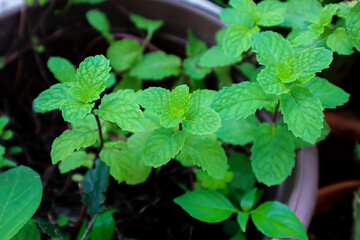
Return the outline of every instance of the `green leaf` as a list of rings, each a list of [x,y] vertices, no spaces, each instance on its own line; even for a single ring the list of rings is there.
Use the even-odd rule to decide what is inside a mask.
[[[210,223],[214,223],[223,221],[230,217],[234,213],[238,211],[226,197],[220,193],[214,191],[202,189],[184,194],[174,199],[174,202],[179,205],[187,212],[193,217],[201,221]]]
[[[230,167],[230,171],[234,172],[234,176],[232,181],[230,185],[232,189],[237,189],[241,190],[245,193],[251,190],[255,187],[256,179],[251,166],[251,163],[248,157],[247,158],[244,154],[236,153],[238,154],[231,155],[229,158],[228,163]]]
[[[331,33],[328,37],[326,43],[329,48],[333,51],[343,55],[350,55],[354,52],[353,50],[353,46],[350,39],[349,35],[346,29],[338,27],[333,33]]]
[[[303,87],[307,88],[314,97],[319,98],[320,101],[323,108],[333,109],[346,103],[349,99],[350,95],[340,88],[335,85],[331,83],[327,80],[323,78],[317,77],[315,77],[310,81],[304,84]]]
[[[112,73],[110,73],[110,75],[108,79],[106,81],[106,89],[109,89],[113,87],[116,83],[116,75]]]
[[[111,209],[106,211],[105,211],[97,215],[91,229],[90,236],[91,234],[91,240],[111,240],[112,237],[114,233],[114,228],[115,226],[113,214],[118,211],[117,210]]]
[[[36,224],[33,220],[29,220],[21,229],[11,240],[22,240],[26,239],[37,240],[41,240],[41,236]]]
[[[320,135],[323,121],[323,109],[319,99],[315,97],[309,92],[305,89],[300,87],[293,87],[289,93],[281,96],[280,104],[280,108],[283,115],[284,122],[288,125],[289,130],[296,136],[308,142],[313,144]]]
[[[221,45],[217,45],[213,47],[212,47],[202,54],[199,61],[199,65],[202,67],[211,68],[217,67],[221,67],[234,64],[241,61],[243,57],[239,56],[234,58],[230,57],[226,54],[225,53]]]
[[[169,103],[170,110],[171,114],[175,117],[181,117],[187,112],[188,112],[190,105],[190,99],[189,88],[187,85],[183,84],[183,85],[178,86],[174,89],[171,91]]]
[[[62,83],[69,82],[76,82],[76,77],[75,66],[68,60],[64,58],[60,57],[50,57],[48,60],[47,65],[49,69],[57,80]]]
[[[257,80],[260,85],[265,93],[270,94],[280,95],[289,92],[289,88],[287,84],[282,81],[271,67],[266,67],[265,69],[261,70],[261,71],[257,76]]]
[[[120,82],[115,86],[113,91],[116,91],[120,89],[132,89],[136,91],[142,89],[142,87],[143,81],[140,79],[135,77],[131,77],[127,71],[126,73],[122,74],[121,78],[122,77]]]
[[[249,213],[239,212],[237,215],[237,222],[239,223],[240,227],[243,232],[246,232],[246,229],[247,225],[250,215]]]
[[[86,103],[75,101],[66,101],[61,105],[60,110],[62,111],[62,115],[65,121],[72,122],[76,121],[77,120],[82,119],[87,116],[86,115],[90,113],[92,109],[95,105],[94,103]]]
[[[84,194],[82,201],[86,204],[87,208],[87,212],[93,217],[96,213],[101,212],[104,208],[103,204],[105,200],[104,192],[105,192],[108,186],[109,182],[109,169],[104,162],[100,161],[101,160],[96,160],[96,167],[93,169],[91,169],[86,173],[82,182],[82,190]]]
[[[239,23],[245,25],[249,27],[251,27],[254,25],[254,21],[248,16],[244,14],[240,11],[236,9],[230,8],[224,8],[220,13],[219,18],[220,16],[221,21],[224,22],[227,26],[231,26],[233,24]]]
[[[249,18],[254,19],[256,15],[257,9],[256,5],[253,0],[230,0],[229,3],[229,5],[239,11],[243,14],[248,16]]]
[[[260,231],[265,235],[270,237],[285,238],[294,238],[304,240],[308,240],[307,234],[302,224],[293,212],[285,205],[279,202],[267,202],[262,204],[257,208],[251,212],[251,217],[256,227]]]
[[[250,39],[252,35],[253,34],[258,32],[261,30],[256,26],[252,27],[252,28],[242,24],[234,24],[229,27],[223,40],[223,49],[226,54],[232,58],[235,58],[240,56],[243,52],[248,50],[250,47]]]
[[[59,162],[66,159],[73,154],[74,151],[79,149],[88,147],[94,144],[98,138],[98,132],[95,130],[90,130],[86,128],[79,128],[75,129],[69,130],[64,131],[61,135],[55,139],[52,145],[51,153],[50,153],[53,165]]]
[[[346,18],[350,12],[353,7],[354,7],[357,2],[358,1],[351,1],[347,2],[342,2],[338,3],[338,10],[337,15],[342,18]]]
[[[215,179],[223,179],[226,173],[227,169],[227,157],[224,150],[221,145],[221,142],[217,141],[214,135],[208,135],[200,136],[187,133],[185,137],[185,142],[181,152],[178,156],[177,159],[185,162],[189,165],[196,165],[200,167]]]
[[[275,105],[274,96],[265,93],[259,84],[251,82],[241,82],[243,83],[231,85],[230,87],[226,87],[219,91],[214,97],[213,102],[211,107],[218,112],[223,120],[245,118],[253,114],[258,110],[266,106],[271,106]]]
[[[285,22],[281,25],[285,26],[298,29],[306,28],[310,19],[315,19],[319,16],[322,9],[323,8],[320,2],[316,0],[289,0],[285,2],[286,7],[286,11],[284,13]]]
[[[125,96],[127,90],[117,90],[119,91],[109,94],[105,94],[102,98],[101,103],[98,109],[94,110],[95,114],[96,114],[105,120],[116,123],[121,129],[133,132],[144,132],[145,119],[139,105],[134,102],[134,100]]]
[[[319,17],[318,23],[319,25],[324,27],[330,24],[333,18],[333,17],[336,13],[338,9],[338,5],[336,4],[327,4],[321,11]]]
[[[259,122],[255,115],[251,115],[245,119],[231,120],[226,120],[222,122],[222,127],[216,132],[216,136],[222,141],[230,144],[243,146],[254,141],[255,134],[259,126]]]
[[[133,66],[130,71],[130,76],[137,77],[141,79],[161,80],[171,76],[175,76],[179,75],[180,71],[181,59],[174,55],[167,54],[164,52],[159,51],[157,52],[149,53],[144,56],[142,60]]]
[[[222,179],[215,179],[210,176],[204,171],[200,169],[193,169],[194,174],[196,175],[196,179],[201,182],[201,186],[207,189],[214,190],[221,189],[225,189],[226,187],[226,183],[231,182],[231,181],[233,177],[233,173],[228,171],[225,174],[224,178]]]
[[[146,141],[143,151],[142,158],[146,165],[156,167],[162,166],[168,162],[178,154],[183,147],[185,139],[183,131],[175,131],[172,129],[167,129],[161,128],[153,131],[150,135]]]
[[[67,158],[60,163],[59,166],[60,173],[64,174],[65,173],[69,172],[78,168],[83,167],[91,168],[93,164],[93,160],[89,159],[87,152],[85,151],[80,150],[75,152]]]
[[[359,51],[360,51],[360,3],[357,3],[351,10],[347,17],[346,18],[346,26],[349,36],[351,42],[355,48]]]
[[[96,9],[91,9],[93,10],[89,10],[86,14],[86,17],[90,25],[96,29],[98,31],[106,38],[109,43],[111,43],[114,41],[114,37],[111,35],[110,30],[110,25],[109,21],[104,13]]]
[[[73,97],[70,93],[70,89],[74,86],[74,83],[60,83],[52,86],[48,89],[40,93],[38,97],[34,100],[33,105],[34,110],[37,112],[43,113],[57,109],[60,109],[64,102],[68,101],[72,101]]]
[[[198,110],[194,110],[189,112],[185,114],[185,120],[183,120],[183,126],[185,130],[191,133],[200,135],[213,133],[217,131],[221,126],[221,119],[219,115],[216,111],[209,107],[205,107],[207,108],[202,108]]]
[[[317,72],[321,72],[323,69],[328,68],[333,58],[332,51],[328,50],[324,48],[310,48],[306,49],[295,56],[289,63],[291,67],[293,74],[298,74],[298,81],[304,83],[308,81],[314,77]]]
[[[150,87],[141,92],[138,96],[138,101],[141,106],[146,109],[158,113],[160,113],[164,111],[170,111],[169,100],[170,102],[170,91],[166,89],[159,87]]]
[[[250,191],[251,192],[246,193],[242,199],[241,199],[240,203],[241,209],[245,212],[247,212],[251,210],[254,206],[256,201],[257,189],[258,188],[255,188]]]
[[[199,55],[206,51],[207,49],[206,43],[195,36],[195,35],[191,29],[188,29],[187,35],[188,37],[188,43],[186,46],[186,55],[189,57],[194,57]]]
[[[204,67],[199,66],[200,56],[196,56],[198,57],[193,57],[185,59],[183,65],[184,63],[184,70],[185,72],[191,79],[196,80],[200,80],[204,79],[207,75],[211,73],[211,69]]]
[[[258,4],[257,5],[257,11],[258,21],[256,21],[257,24],[263,26],[273,26],[281,24],[284,20],[283,13],[285,12],[286,8],[285,4],[281,2],[273,1],[263,1]]]
[[[129,148],[127,143],[120,141],[121,146],[119,146],[119,142],[109,142],[104,144],[104,147],[100,153],[101,160],[105,162],[110,168],[110,174],[119,182],[117,183],[125,182],[130,185],[135,185],[146,181],[147,178],[151,172],[151,168],[145,165],[140,156],[141,155],[137,156],[134,148]],[[128,143],[141,149],[136,150],[140,152],[143,146],[135,143],[139,140],[133,135],[128,139],[131,139],[132,143]]]
[[[289,132],[285,127],[279,126],[272,127],[268,124],[264,123],[259,128],[256,134],[252,148],[251,161],[252,167],[258,181],[263,183],[268,186],[276,185],[281,183],[290,175],[295,163],[295,147],[293,143],[291,134]]]
[[[79,99],[85,102],[91,102],[100,98],[100,94],[105,90],[106,86],[106,81],[110,76],[109,71],[110,73],[111,68],[109,65],[110,61],[106,59],[103,55],[98,55],[93,57],[88,57],[82,62],[77,70],[77,79],[78,79],[77,83],[79,88],[80,88],[81,92],[78,96]]]
[[[143,47],[139,42],[129,39],[123,39],[112,43],[107,50],[106,56],[107,54],[107,56],[110,60],[111,65],[115,71],[124,71],[128,69],[141,60],[143,52]]]
[[[33,220],[38,226],[42,231],[45,234],[51,237],[52,240],[63,240],[64,238],[63,234],[59,226],[54,225],[49,222],[49,221],[37,218],[38,219],[33,219]]]
[[[135,24],[137,28],[148,31],[148,32],[152,33],[158,30],[163,24],[163,20],[152,20],[141,16],[131,12],[129,17],[131,21]]]
[[[202,108],[205,108],[210,107],[211,104],[214,96],[216,93],[216,91],[205,89],[201,89],[194,91],[190,96],[190,105],[189,109],[192,110],[198,110]]]
[[[4,132],[3,131],[10,122],[10,119],[8,117],[4,116],[0,116],[0,133]]]
[[[2,206],[0,212],[0,239],[5,240],[9,240],[27,223],[36,211],[40,204],[42,196],[42,185],[40,177],[36,172],[29,168],[24,166],[19,166],[0,174],[0,182],[1,186],[0,193],[0,205]]]
[[[251,40],[251,44],[253,51],[257,53],[257,59],[260,64],[265,65],[269,65],[276,66],[283,62],[288,62],[295,54],[293,49],[290,43],[279,34],[271,31],[267,31],[265,32],[257,33],[252,35]]]

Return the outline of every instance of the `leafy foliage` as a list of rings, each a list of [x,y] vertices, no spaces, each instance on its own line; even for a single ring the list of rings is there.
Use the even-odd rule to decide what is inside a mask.
[[[0,238],[6,240],[11,239],[31,218],[39,206],[42,198],[42,186],[40,177],[36,172],[29,168],[24,166],[19,166],[0,174],[0,181],[1,185],[0,194],[0,204],[2,207],[0,213]]]

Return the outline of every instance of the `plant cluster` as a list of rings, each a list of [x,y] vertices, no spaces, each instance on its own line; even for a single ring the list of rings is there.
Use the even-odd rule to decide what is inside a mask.
[[[360,50],[360,4],[355,1],[324,6],[316,0],[263,1],[257,4],[250,0],[229,0],[230,8],[225,8],[220,14],[220,18],[227,26],[217,32],[215,46],[209,47],[189,29],[185,59],[166,53],[150,42],[163,24],[163,20],[151,20],[130,12],[129,18],[144,38],[128,34],[110,32],[110,23],[105,14],[95,8],[86,14],[87,21],[108,41],[107,57],[100,55],[85,58],[77,68],[69,61],[61,57],[51,57],[48,61],[48,68],[59,82],[43,92],[33,102],[34,111],[42,113],[60,109],[64,119],[71,127],[54,140],[50,154],[53,164],[59,163],[60,172],[65,173],[84,166],[90,170],[84,175],[73,179],[82,182],[83,201],[87,207],[87,211],[93,220],[88,226],[91,230],[90,235],[85,223],[79,236],[89,236],[93,239],[102,232],[95,227],[102,224],[102,218],[112,221],[112,227],[107,239],[111,238],[113,232],[113,210],[105,210],[103,205],[109,174],[119,182],[133,185],[145,182],[153,168],[159,168],[174,159],[190,169],[196,177],[196,182],[191,184],[192,190],[173,200],[194,218],[211,223],[224,221],[235,213],[239,227],[232,239],[245,239],[246,226],[250,217],[259,231],[270,237],[308,239],[302,224],[288,207],[278,202],[267,202],[257,205],[263,191],[255,187],[256,181],[271,186],[280,184],[290,175],[295,164],[296,151],[323,140],[330,131],[324,119],[323,111],[341,106],[349,100],[349,94],[316,74],[329,67],[333,59],[333,52],[346,55],[353,53],[353,48]],[[151,87],[142,90],[144,80],[155,82],[173,78],[176,82],[167,88]],[[207,75],[214,75],[218,80],[219,91],[204,89]],[[272,30],[274,26],[292,30],[286,37]],[[234,154],[233,146],[240,146],[249,152]],[[240,74],[250,80],[238,83],[235,76]],[[269,116],[272,120],[262,122],[257,119],[258,115]],[[256,53],[257,64],[251,61]]]

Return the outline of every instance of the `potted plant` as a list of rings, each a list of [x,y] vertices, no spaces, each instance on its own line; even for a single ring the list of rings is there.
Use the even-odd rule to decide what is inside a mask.
[[[107,239],[111,239],[114,231],[114,209],[103,209],[109,174],[119,182],[135,185],[145,182],[154,166],[159,174],[176,160],[184,166],[190,177],[178,185],[188,192],[173,200],[192,216],[202,221],[211,223],[224,221],[235,213],[238,226],[231,219],[226,222],[233,239],[243,239],[250,215],[255,226],[264,234],[271,237],[289,237],[307,239],[304,227],[289,207],[277,201],[268,201],[257,205],[263,193],[255,187],[255,180],[268,186],[280,185],[293,171],[293,175],[275,194],[291,186],[292,194],[274,198],[290,203],[304,192],[304,186],[297,181],[304,178],[304,161],[309,163],[316,155],[314,148],[298,151],[298,157],[302,159],[294,173],[296,150],[312,145],[326,137],[328,128],[323,119],[323,110],[345,104],[349,95],[323,78],[314,77],[331,64],[332,51],[324,47],[346,54],[354,47],[358,48],[356,19],[359,15],[358,4],[331,4],[324,7],[316,1],[304,6],[295,1],[282,2],[266,1],[257,4],[249,0],[231,0],[230,7],[220,12],[220,18],[228,26],[218,30],[222,25],[214,16],[179,2],[157,1],[109,1],[97,9],[73,6],[81,2],[96,3],[104,1],[70,1],[63,9],[63,16],[70,26],[41,39],[33,39],[34,55],[43,78],[50,80],[39,56],[40,46],[69,31],[74,39],[86,39],[71,47],[79,53],[75,63],[63,57],[68,55],[54,47],[47,63],[48,68],[58,82],[32,99],[35,112],[43,113],[58,109],[69,126],[52,142],[50,155],[53,165],[58,163],[62,173],[76,170],[71,179],[78,181],[90,222],[83,221],[84,208],[74,227],[79,230],[79,239],[104,237],[105,228],[109,225]],[[287,40],[276,32],[263,29],[274,26],[291,27],[292,31]],[[96,31],[77,27],[69,17],[86,19]],[[129,31],[115,30],[109,18],[127,23]],[[329,30],[335,15],[346,19],[346,30],[339,25]],[[305,9],[310,6],[316,9],[305,18],[293,9]],[[5,68],[23,52],[4,57]],[[206,42],[215,45],[209,49],[202,39],[211,39],[216,33],[216,40]],[[35,114],[38,125],[38,118],[52,120],[50,115],[39,116]],[[307,222],[312,211],[311,207],[302,220]],[[41,220],[37,220],[40,227],[51,236]],[[52,1],[48,6],[46,14],[57,5]],[[102,36],[89,41],[87,37],[98,33]],[[126,18],[111,18],[113,13],[117,17],[120,10]],[[184,50],[183,38],[186,33],[188,41]],[[58,124],[60,119],[58,114],[52,121]],[[316,179],[311,188],[316,191]],[[43,24],[41,19],[34,30]],[[308,199],[314,199],[312,195],[304,195]],[[90,169],[84,174],[83,167]],[[339,43],[338,38],[347,40]],[[67,190],[66,185],[60,193]],[[49,23],[48,28],[55,27]],[[240,81],[246,78],[251,81]]]

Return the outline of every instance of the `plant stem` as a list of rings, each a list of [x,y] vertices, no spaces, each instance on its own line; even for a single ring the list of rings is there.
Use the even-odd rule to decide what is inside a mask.
[[[123,33],[112,33],[112,35],[116,38],[126,38],[131,39],[137,41],[143,45],[149,48],[150,50],[155,51],[162,51],[158,47],[147,41],[141,38],[131,34]]]
[[[87,228],[86,229],[86,230],[83,235],[81,239],[82,240],[84,240],[87,235],[89,232],[98,214],[99,213],[96,213],[90,222]]]
[[[98,158],[101,151],[103,147],[104,143],[102,132],[102,129],[99,117],[94,113],[93,113],[97,123],[99,136],[100,142],[100,146],[94,160],[96,160]]]
[[[279,106],[279,102],[278,102],[275,109],[273,117],[273,125],[275,125],[277,119]]]

